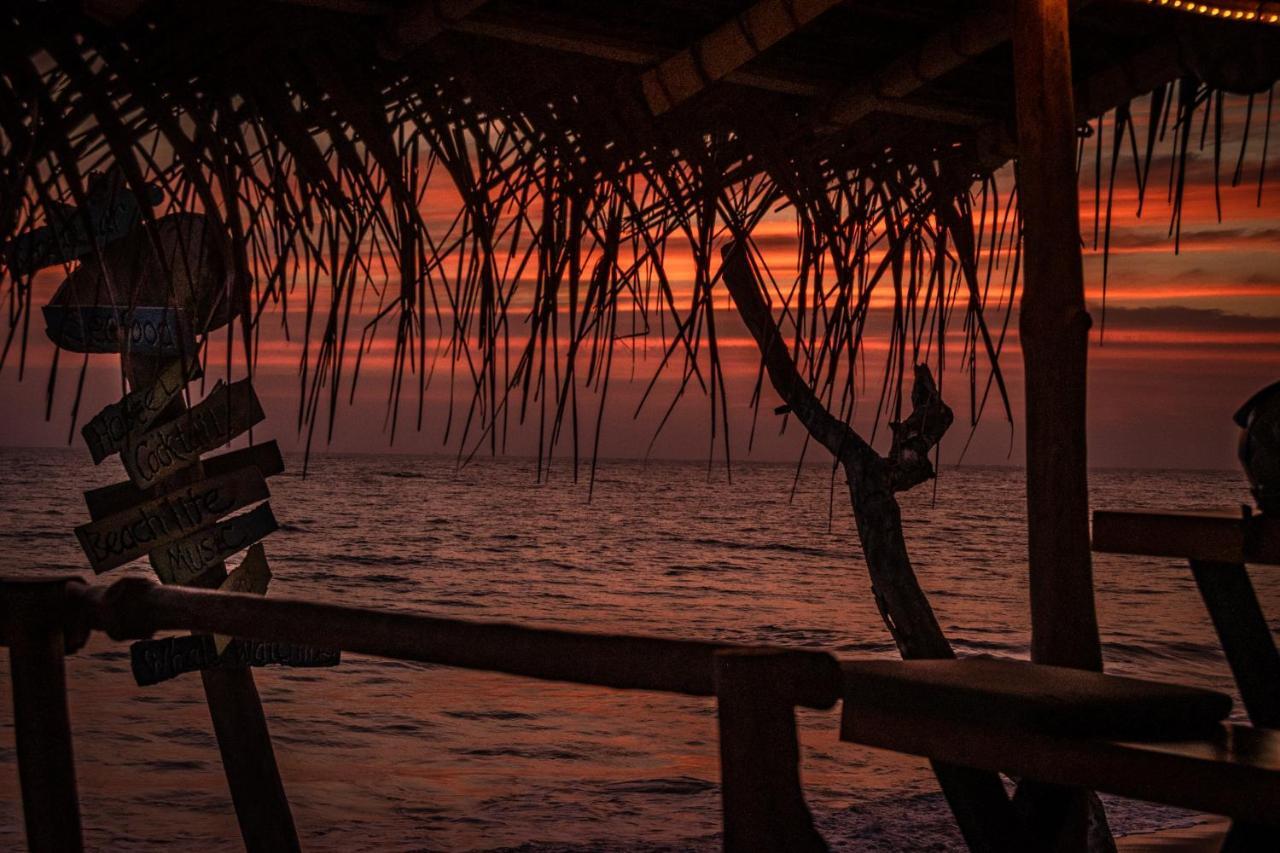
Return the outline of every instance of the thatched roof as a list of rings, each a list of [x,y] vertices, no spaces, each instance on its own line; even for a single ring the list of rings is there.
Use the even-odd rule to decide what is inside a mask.
[[[159,206],[141,200],[144,224],[172,210],[203,210],[226,238],[227,295],[239,319],[241,354],[252,363],[255,330],[265,311],[302,302],[288,331],[308,344],[302,358],[300,424],[311,424],[339,402],[340,378],[358,375],[362,342],[382,330],[397,340],[391,407],[416,385],[417,400],[440,359],[474,388],[456,421],[472,441],[498,442],[502,418],[541,407],[551,449],[579,381],[606,383],[621,324],[663,336],[662,365],[711,395],[713,424],[724,405],[713,306],[721,242],[747,238],[761,219],[780,206],[795,216],[799,274],[766,286],[800,364],[836,412],[854,404],[853,374],[873,290],[882,282],[894,290],[891,350],[879,404],[895,411],[912,362],[941,359],[937,342],[954,317],[964,317],[967,345],[998,388],[999,317],[1016,297],[1017,214],[991,175],[1015,153],[1007,4],[950,0],[716,0],[712,2],[589,0],[328,0],[183,2],[13,0],[0,18],[0,237],[38,226],[64,203],[84,204],[89,171],[117,164],[135,189],[153,181],[164,190]],[[1248,138],[1257,151],[1272,120],[1270,87],[1280,75],[1280,3],[1100,0],[1073,4],[1073,64],[1081,123],[1116,109],[1104,143],[1118,155],[1132,155],[1140,188],[1156,152],[1174,154],[1174,186],[1187,151],[1222,132],[1222,92],[1250,92]],[[7,273],[8,330],[2,365],[25,353],[34,290],[30,275]],[[688,253],[695,269],[692,296],[674,293],[662,262],[673,250]],[[424,196],[448,184],[458,217],[444,222],[424,217]]]

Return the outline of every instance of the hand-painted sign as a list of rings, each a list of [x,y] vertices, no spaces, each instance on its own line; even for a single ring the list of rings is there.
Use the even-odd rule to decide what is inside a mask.
[[[272,575],[265,556],[265,550],[260,543],[251,547],[242,563],[231,572],[219,588],[219,591],[265,595]],[[232,638],[224,635],[214,634],[215,650],[221,655]]]
[[[185,369],[182,359],[171,361],[151,387],[133,390],[120,401],[107,406],[83,426],[82,434],[95,464],[99,464],[108,456],[123,449],[128,438],[145,430],[182,390],[189,381],[200,378],[200,369],[197,363]]]
[[[249,467],[233,473],[183,486],[125,511],[77,527],[75,533],[95,572],[102,573],[139,558],[163,545],[192,535],[211,525],[221,517],[269,497],[266,481],[256,468]]]
[[[52,305],[43,307],[47,335],[59,348],[80,353],[111,353],[130,352],[144,354],[192,356],[197,348],[194,339],[176,309],[163,306],[142,306],[119,308],[110,306]]]
[[[140,210],[137,199],[124,185],[123,174],[117,169],[102,175],[91,175],[87,203],[83,209],[56,202],[48,211],[48,225],[34,229],[13,239],[7,246],[9,269],[17,274],[29,273],[51,265],[73,261],[92,252],[95,244],[101,247],[124,236],[139,220]],[[153,206],[164,199],[159,187],[149,184],[147,188],[148,199]]]
[[[200,214],[180,213],[165,216],[149,228],[138,227],[104,248],[92,262],[81,263],[60,285],[49,302],[49,308],[71,310],[84,306],[124,312],[136,306],[163,306],[176,311],[191,334],[203,334],[227,324],[231,315],[231,304],[241,304],[245,296],[233,297],[228,269],[226,240],[219,238],[210,219]],[[57,344],[64,344],[55,334],[60,330],[50,321],[50,332]]]
[[[216,564],[257,542],[279,528],[269,504],[263,504],[248,512],[234,517],[187,537],[156,548],[149,553],[152,565],[162,583],[183,585],[194,579]]]
[[[171,637],[134,643],[131,647],[131,664],[136,683],[140,686],[152,685],[188,672],[206,669],[224,669],[278,665],[293,667],[329,667],[340,663],[340,651],[323,649],[299,644],[279,643],[240,639],[232,640],[224,654],[218,654],[210,634]]]
[[[147,488],[182,469],[199,461],[200,454],[224,444],[262,420],[265,416],[248,379],[227,385],[220,382],[206,399],[179,417],[140,436],[121,453],[125,468],[134,484],[142,488]]]
[[[265,478],[276,475],[284,471],[283,458],[277,443],[273,440],[208,458],[202,460],[203,473],[209,477],[220,476],[248,466],[256,467]],[[98,520],[112,514],[117,513],[157,496],[157,489],[140,489],[130,481],[126,480],[87,491],[84,495],[91,519]]]

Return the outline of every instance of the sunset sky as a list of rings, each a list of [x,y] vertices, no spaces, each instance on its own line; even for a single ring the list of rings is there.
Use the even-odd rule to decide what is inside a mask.
[[[1101,252],[1092,250],[1093,180],[1090,168],[1081,178],[1081,221],[1086,240],[1086,288],[1095,323],[1090,359],[1090,456],[1095,467],[1234,467],[1235,430],[1230,415],[1254,390],[1280,377],[1280,168],[1272,145],[1271,172],[1258,203],[1256,144],[1240,188],[1228,187],[1236,146],[1229,137],[1223,159],[1222,222],[1216,218],[1211,157],[1201,154],[1190,165],[1179,255],[1168,235],[1171,212],[1164,193],[1168,161],[1157,161],[1143,218],[1136,219],[1137,193],[1123,166],[1116,190],[1104,336],[1101,340]],[[314,449],[367,452],[457,452],[459,441],[442,442],[448,387],[438,380],[429,391],[424,430],[414,432],[416,399],[408,404],[393,446],[385,422],[390,339],[386,334],[369,351],[352,406],[341,404],[333,442],[326,445],[321,429]],[[44,402],[53,349],[33,320],[25,377],[20,383],[12,355],[0,375],[5,410],[0,419],[0,445],[65,446],[71,426],[71,404],[83,357],[65,353],[60,364],[55,405],[47,421]],[[600,443],[601,457],[643,457],[676,387],[679,371],[669,371],[638,418],[635,407],[658,365],[663,347],[657,338],[619,347]],[[780,435],[781,419],[771,413],[777,397],[767,388],[750,454],[746,452],[753,414],[748,406],[758,364],[758,354],[731,310],[718,310],[717,317],[729,390],[731,451],[735,459],[795,460],[802,436],[794,422]],[[276,437],[288,449],[303,446],[297,430],[299,346],[282,338],[279,313],[266,314],[256,386],[269,418],[253,437]],[[1021,363],[1015,324],[1001,362],[1010,384],[1015,422],[1010,426],[999,406],[990,404],[962,460],[975,464],[1022,464]],[[708,397],[697,391],[685,396],[651,450],[654,457],[705,459],[711,451]],[[120,395],[120,372],[115,355],[90,356],[80,423]],[[944,461],[958,461],[969,436],[967,379],[959,369],[945,375],[943,392],[959,416],[943,447]],[[764,222],[772,237],[764,242],[770,267],[784,271],[794,262],[788,221]],[[580,394],[583,454],[590,455],[598,398],[587,392]],[[512,430],[506,452],[527,455],[536,449],[536,416],[532,427]],[[869,395],[879,389],[876,355],[885,342],[871,339],[867,345]],[[675,262],[667,269],[678,292],[690,289],[687,267]],[[464,408],[470,391],[469,380],[461,380],[454,389]],[[49,272],[42,281],[45,299],[61,275]],[[861,409],[859,425],[866,430],[874,403]],[[724,456],[717,438],[715,458]]]

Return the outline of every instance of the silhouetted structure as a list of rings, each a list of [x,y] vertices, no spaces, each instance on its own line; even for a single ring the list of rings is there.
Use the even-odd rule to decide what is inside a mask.
[[[671,329],[663,362],[709,390],[713,425],[726,411],[712,292],[722,277],[786,407],[843,468],[880,607],[904,657],[952,657],[906,557],[895,493],[920,481],[919,452],[881,457],[851,426],[855,366],[873,292],[891,291],[894,310],[880,409],[897,424],[924,423],[923,411],[905,412],[915,365],[937,357],[953,311],[964,318],[968,346],[986,357],[988,387],[1005,397],[997,359],[1007,329],[986,318],[1011,306],[991,295],[993,260],[1023,272],[1020,321],[1026,366],[1030,559],[1035,662],[1100,669],[1089,552],[1084,418],[1086,337],[1076,186],[1078,127],[1111,111],[1112,163],[1131,148],[1142,192],[1157,152],[1171,151],[1175,225],[1193,132],[1221,139],[1223,92],[1266,93],[1265,115],[1244,131],[1266,137],[1280,61],[1280,3],[1076,2],[1048,0],[1002,3],[765,0],[703,3],[331,0],[206,4],[95,0],[80,5],[19,0],[0,22],[7,47],[0,72],[0,127],[4,133],[0,234],[12,234],[88,204],[87,172],[110,162],[124,171],[146,232],[169,207],[198,208],[214,222],[228,305],[239,322],[238,356],[253,366],[255,325],[269,302],[307,301],[299,425],[332,418],[342,376],[358,373],[362,349],[349,353],[355,294],[393,270],[396,283],[359,340],[394,326],[393,425],[414,371],[419,419],[432,357],[465,362],[475,385],[462,417],[463,440],[498,448],[511,417],[537,416],[544,455],[565,440],[579,453],[575,382],[608,383],[614,346],[624,330]],[[1082,733],[1018,723],[980,756],[959,746],[972,719],[909,720],[877,743],[933,756],[965,837],[974,849],[1019,849],[1029,842],[1083,846],[1085,798],[1076,792],[1029,787],[1030,826],[1016,818],[993,769],[1274,820],[1279,771],[1270,734],[1222,729],[1220,701],[1136,687],[1139,703],[1181,703],[1204,736],[1189,746],[1119,746],[1106,726]],[[79,628],[108,626],[120,615],[192,604],[144,626],[245,633],[281,603],[122,587],[116,598],[57,585],[17,594],[5,622],[31,632],[13,654],[42,654],[49,671],[14,690],[18,703],[59,706],[61,624],[40,610],[76,601]],[[769,682],[740,659],[718,665],[726,773],[753,773],[739,737],[795,746],[787,721],[794,695],[742,696],[734,685]],[[783,836],[820,846],[794,790],[777,814],[760,811],[760,789],[726,778],[726,844],[774,850]],[[773,283],[752,238],[757,225],[779,204],[795,213],[801,274],[791,290]],[[962,661],[933,681],[908,665],[892,677],[944,698],[966,682],[992,703],[1000,694]],[[26,333],[33,289],[15,248],[9,253],[10,343]],[[1121,721],[1125,687],[1116,679],[1078,674],[1080,702],[1102,704],[1101,720]],[[70,749],[25,791],[38,801],[69,810]],[[422,198],[443,171],[459,216],[442,229],[423,220]],[[694,260],[693,299],[679,304],[662,265],[677,245]],[[26,744],[66,740],[55,714],[18,731]],[[356,621],[343,647],[408,654],[360,635],[373,624]],[[993,172],[1017,154],[1018,196],[1000,194]],[[1215,781],[1175,791],[1168,775],[1195,770]],[[305,642],[313,629],[272,626],[279,638]],[[789,784],[775,765],[751,784]],[[1027,684],[1053,684],[1052,673],[1031,668]],[[1186,737],[1186,729],[1151,728],[1152,738]],[[165,202],[152,204],[146,182],[162,186]],[[1099,118],[1093,142],[1101,153],[1106,123]],[[904,708],[879,707],[887,722]]]

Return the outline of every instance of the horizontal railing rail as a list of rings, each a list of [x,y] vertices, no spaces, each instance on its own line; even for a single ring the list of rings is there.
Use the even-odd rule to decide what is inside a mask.
[[[831,709],[841,695],[841,669],[833,656],[821,651],[587,632],[445,618],[297,600],[160,585],[142,578],[124,578],[109,586],[90,586],[78,578],[0,581],[0,641],[9,646],[14,676],[15,721],[28,841],[31,850],[80,850],[79,817],[62,655],[78,650],[96,629],[117,640],[145,639],[163,630],[193,631],[277,643],[293,643],[389,658],[604,687],[715,697],[718,703],[725,849],[746,851],[826,849],[812,822],[800,785],[794,706]]]
[[[697,696],[715,696],[714,655],[725,650],[752,651],[780,658],[781,692],[797,705],[819,709],[831,708],[840,695],[841,672],[833,656],[820,651],[599,633],[437,617],[299,600],[159,585],[143,578],[124,578],[105,588],[72,582],[67,585],[68,615],[84,629],[104,631],[115,640],[143,639],[165,630],[190,630],[271,642],[294,643],[397,659],[614,688],[650,690]]]

